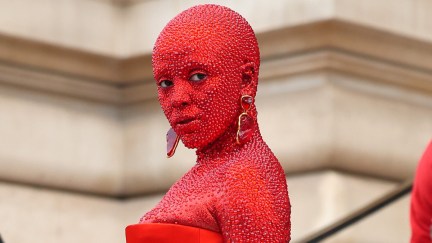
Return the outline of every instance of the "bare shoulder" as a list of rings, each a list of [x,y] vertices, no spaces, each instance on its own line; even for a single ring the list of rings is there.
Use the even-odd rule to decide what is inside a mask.
[[[276,157],[272,154],[260,154],[262,155],[246,156],[240,159],[231,161],[224,167],[226,179],[244,183],[252,183],[257,184],[256,181],[259,180],[262,182],[270,182],[281,181],[285,182],[285,175],[282,167]],[[256,178],[254,179],[251,181],[252,178]]]
[[[222,189],[223,193],[220,198],[217,205],[217,217],[225,239],[229,239],[241,241],[252,239],[255,242],[285,242],[289,241],[290,221],[290,206],[285,177],[282,169],[277,159],[273,156],[262,157],[256,156],[245,157],[240,160],[232,161],[226,165]],[[244,232],[249,232],[246,236]]]

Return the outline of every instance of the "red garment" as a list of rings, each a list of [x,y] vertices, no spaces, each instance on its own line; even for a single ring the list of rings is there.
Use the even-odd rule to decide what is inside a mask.
[[[411,213],[410,215],[412,232],[411,243],[432,243],[432,140],[424,153],[419,163],[414,181],[413,190],[411,200]]]
[[[131,225],[126,228],[126,243],[222,243],[222,236],[218,233],[207,230],[194,227],[172,224],[134,224],[136,225]]]

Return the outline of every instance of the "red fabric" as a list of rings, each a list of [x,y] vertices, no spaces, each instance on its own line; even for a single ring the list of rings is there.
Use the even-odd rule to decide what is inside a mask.
[[[414,184],[411,201],[411,224],[412,232],[411,243],[431,243],[432,241],[431,235],[432,219],[432,140],[428,146],[421,159],[418,166],[415,179],[414,180]]]
[[[134,224],[136,225],[131,225],[126,228],[126,243],[195,243],[222,243],[222,236],[218,233],[207,230],[194,227],[180,225],[170,224]]]

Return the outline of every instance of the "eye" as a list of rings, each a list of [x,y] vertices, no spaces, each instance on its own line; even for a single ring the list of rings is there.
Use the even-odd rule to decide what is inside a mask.
[[[192,75],[189,79],[191,81],[200,81],[204,80],[207,76],[206,74],[202,73],[196,73]]]
[[[173,85],[173,82],[169,80],[161,80],[163,81],[159,82],[159,86],[163,88],[165,88],[169,87]]]

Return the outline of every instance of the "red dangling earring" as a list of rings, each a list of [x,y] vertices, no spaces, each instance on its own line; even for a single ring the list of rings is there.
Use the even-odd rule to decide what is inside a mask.
[[[243,112],[239,115],[238,120],[238,127],[237,131],[236,140],[237,144],[243,144],[250,140],[251,136],[252,138],[254,123],[253,118],[247,113],[251,107],[251,106],[253,102],[253,97],[249,95],[242,95],[240,101]]]
[[[179,142],[179,137],[173,129],[174,128],[170,128],[167,133],[166,135],[167,147],[167,158],[169,158],[173,156],[176,150],[177,146]]]

